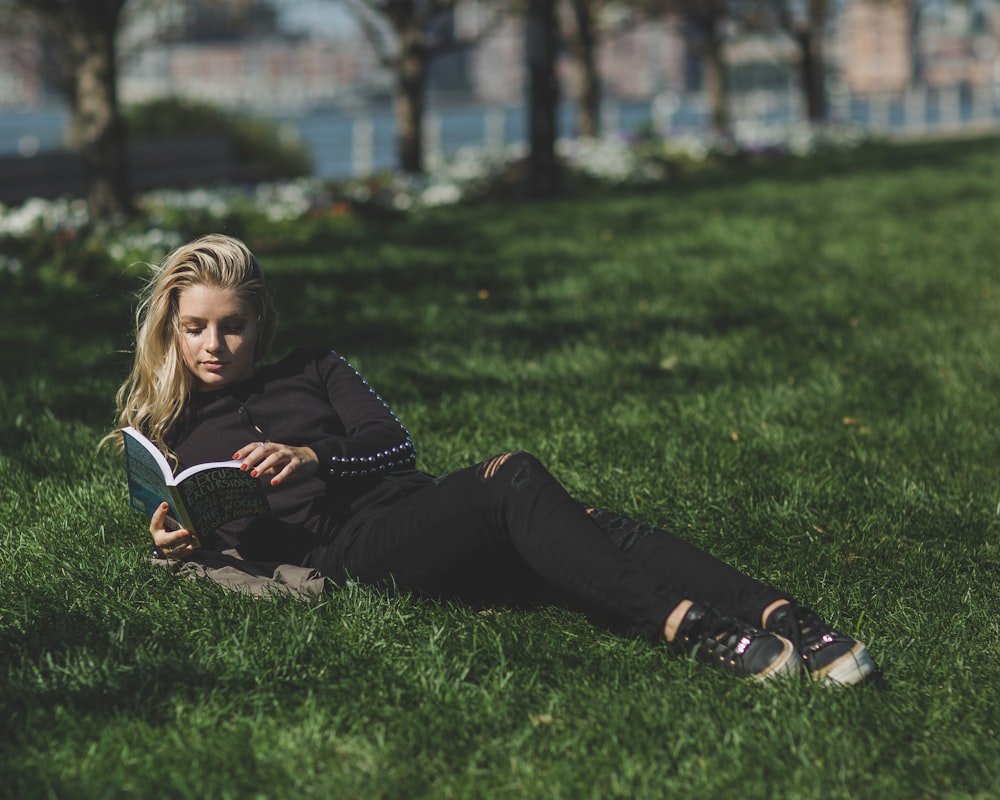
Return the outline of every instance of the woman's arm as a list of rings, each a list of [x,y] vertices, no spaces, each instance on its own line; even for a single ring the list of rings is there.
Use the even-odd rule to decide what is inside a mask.
[[[194,550],[192,538],[187,531],[179,527],[168,515],[168,504],[162,503],[152,515],[149,528],[155,547],[159,554],[166,558],[181,559],[190,555]]]
[[[315,439],[299,438],[297,446],[270,440],[251,441],[240,447],[233,456],[255,477],[271,477],[271,485],[278,485],[293,475],[305,476],[316,475],[327,478],[346,478],[375,475],[400,467],[411,466],[415,459],[414,447],[409,434],[386,404],[360,375],[338,354],[322,350],[310,357],[303,351],[308,360],[303,366],[308,385],[325,396],[323,403],[328,411],[315,421]],[[280,410],[289,415],[303,414],[307,420],[316,409],[308,410],[308,401],[296,401],[289,397],[289,404]]]
[[[318,472],[332,477],[356,477],[385,472],[397,467],[412,466],[415,460],[415,448],[409,433],[386,403],[344,358],[335,353],[331,353],[317,364],[331,404],[342,421],[345,431],[345,435],[324,437],[310,444],[310,448],[317,456]]]
[[[243,460],[242,471],[249,471],[253,478],[271,476],[270,485],[277,486],[295,473],[305,478],[315,473],[318,465],[318,457],[311,447],[297,447],[275,442],[258,441],[249,443],[233,454],[233,460]]]

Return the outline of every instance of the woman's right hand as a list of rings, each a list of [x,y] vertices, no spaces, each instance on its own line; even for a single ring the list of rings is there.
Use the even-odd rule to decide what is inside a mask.
[[[176,521],[167,514],[169,506],[162,502],[152,516],[149,529],[155,546],[164,557],[172,559],[182,559],[190,555],[194,550],[192,543],[192,536],[185,529],[177,527]]]

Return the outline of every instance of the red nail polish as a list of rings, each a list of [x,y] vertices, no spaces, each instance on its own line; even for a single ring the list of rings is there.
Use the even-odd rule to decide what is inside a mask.
[[[240,455],[239,451],[232,456],[233,460],[235,460],[239,459]]]
[[[256,478],[258,474],[257,471],[258,470],[252,470],[250,474],[252,478],[253,477]]]
[[[249,467],[245,464],[241,464],[240,466],[240,470],[242,471],[246,471],[248,468]]]

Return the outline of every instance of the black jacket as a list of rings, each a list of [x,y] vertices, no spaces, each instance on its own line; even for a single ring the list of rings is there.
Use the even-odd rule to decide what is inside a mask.
[[[299,349],[278,362],[259,369],[246,380],[217,391],[193,393],[182,417],[168,435],[167,442],[179,458],[179,469],[203,462],[226,460],[251,441],[266,440],[314,449],[321,465],[316,475],[304,479],[294,476],[275,488],[263,479],[274,518],[234,522],[218,530],[207,545],[218,548],[235,546],[249,559],[265,558],[305,564],[311,551],[329,540],[343,526],[433,479],[414,469],[415,452],[411,436],[385,402],[340,355],[324,349]]]

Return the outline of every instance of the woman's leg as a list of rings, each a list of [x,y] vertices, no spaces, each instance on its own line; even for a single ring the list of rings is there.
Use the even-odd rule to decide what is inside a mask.
[[[764,609],[788,596],[747,576],[687,542],[657,528],[605,510],[584,507],[574,501],[538,461],[525,453],[506,454],[444,477],[407,498],[355,531],[345,532],[318,566],[328,574],[346,573],[370,583],[391,579],[403,589],[437,595],[492,596],[505,589],[507,596],[540,596],[536,578],[579,602],[590,603],[589,610],[606,613],[649,628],[648,609],[654,606],[659,624],[655,635],[661,637],[665,615],[683,599],[706,603],[726,614],[760,626]]]
[[[523,587],[554,589],[565,602],[633,624],[651,641],[673,640],[673,647],[741,676],[765,679],[793,672],[803,663],[813,679],[836,683],[858,683],[875,670],[863,644],[838,632],[786,595],[743,574],[688,543],[654,527],[574,501],[538,461],[526,453],[508,453],[444,477],[340,533],[330,545],[314,552],[309,563],[336,581],[350,576],[368,583],[392,582],[401,589],[423,594],[470,597],[513,586],[515,596]],[[775,635],[758,630],[764,618]]]
[[[518,452],[504,454],[477,465],[446,475],[359,524],[342,531],[325,551],[315,553],[312,564],[336,581],[349,576],[370,584],[391,581],[400,588],[422,594],[463,596],[486,584],[525,579],[524,564],[529,571],[583,608],[607,614],[636,626],[650,641],[662,640],[666,616],[685,598],[676,580],[687,566],[678,562],[666,573],[658,575],[631,554],[614,544],[598,525],[533,456]]]
[[[667,551],[680,541],[668,536],[655,548],[620,547],[533,457],[524,453],[508,453],[444,477],[406,497],[387,510],[342,531],[325,550],[316,552],[309,563],[336,581],[350,576],[367,583],[391,582],[399,588],[423,594],[478,597],[483,589],[535,576],[533,584],[554,588],[569,605],[632,625],[652,641],[670,640],[674,649],[740,676],[763,680],[797,671],[799,661],[791,643],[685,596],[686,587],[696,582],[685,575],[693,569],[708,578],[740,576],[734,571],[719,571],[718,562],[702,565],[707,555],[693,547],[681,547],[671,558]]]
[[[669,569],[671,564],[681,563],[687,566],[678,582],[687,597],[695,598],[727,615],[734,616],[779,635],[792,642],[810,677],[823,683],[849,685],[862,681],[876,670],[864,644],[836,630],[814,612],[797,604],[791,597],[748,577],[690,544],[654,527],[605,510],[587,508],[592,517],[616,544],[657,570]],[[668,617],[667,628],[681,624],[684,612],[683,604]]]
[[[684,596],[710,605],[723,613],[762,627],[766,611],[791,599],[789,595],[755,580],[690,543],[658,528],[603,509],[585,507],[591,517],[614,544],[644,564],[655,573],[672,575],[672,581]]]

